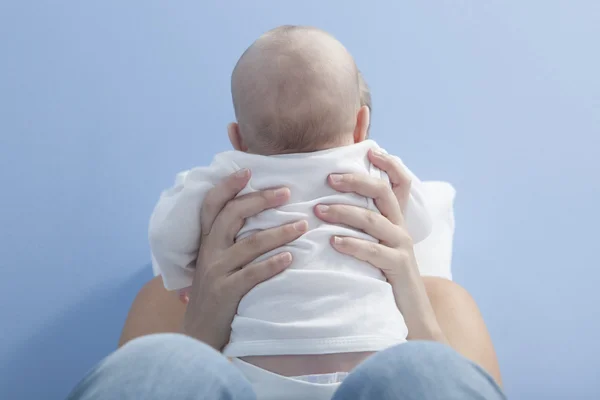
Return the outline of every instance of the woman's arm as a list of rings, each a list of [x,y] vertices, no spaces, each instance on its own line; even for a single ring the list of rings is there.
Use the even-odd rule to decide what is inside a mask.
[[[176,292],[170,292],[165,289],[162,282],[162,278],[159,276],[145,284],[137,295],[129,311],[119,342],[119,347],[138,337],[156,333],[182,332],[183,319],[185,312],[185,305],[180,301]]]
[[[502,386],[502,379],[496,354],[487,328],[476,303],[467,291],[459,285],[446,279],[433,277],[423,277],[424,284],[439,325],[449,345],[459,353],[482,367]]]

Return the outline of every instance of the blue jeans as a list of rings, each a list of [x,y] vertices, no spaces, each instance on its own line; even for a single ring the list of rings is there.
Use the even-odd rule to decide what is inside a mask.
[[[203,343],[183,335],[171,334],[158,334],[143,337],[132,341],[106,358],[89,373],[70,394],[68,400],[131,400],[135,399],[154,400],[255,400],[256,396],[250,384],[241,373],[221,354]],[[490,400],[506,399],[504,395],[491,377],[483,370],[446,346],[431,342],[410,341],[371,356],[351,372],[335,393],[333,400],[414,400],[469,400],[473,399]]]

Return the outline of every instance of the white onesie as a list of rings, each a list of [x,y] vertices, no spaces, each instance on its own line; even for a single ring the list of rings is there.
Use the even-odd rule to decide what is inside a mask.
[[[265,355],[315,354],[378,351],[405,341],[408,333],[404,320],[396,305],[391,288],[380,271],[369,264],[339,253],[329,244],[332,235],[349,236],[375,241],[371,236],[345,226],[328,224],[315,217],[313,207],[318,204],[347,204],[363,207],[378,212],[372,200],[355,194],[336,192],[326,182],[330,173],[362,173],[387,180],[387,175],[369,162],[367,155],[369,149],[381,149],[374,141],[368,140],[361,143],[317,152],[264,156],[233,151],[217,154],[210,166],[195,168],[178,174],[174,186],[162,194],[150,220],[149,236],[154,269],[161,274],[166,288],[172,291],[191,286],[200,236],[200,210],[204,196],[218,182],[233,172],[248,167],[252,172],[251,180],[240,195],[278,186],[287,186],[291,192],[290,202],[280,207],[266,211],[248,219],[237,236],[238,240],[259,231],[303,219],[308,221],[308,231],[294,242],[259,257],[256,262],[283,251],[289,251],[293,256],[293,264],[279,275],[253,288],[241,301],[233,322],[230,341],[224,350],[225,356],[234,357]],[[415,243],[425,240],[433,227],[419,179],[411,174],[412,182],[410,198],[405,211],[406,226]]]

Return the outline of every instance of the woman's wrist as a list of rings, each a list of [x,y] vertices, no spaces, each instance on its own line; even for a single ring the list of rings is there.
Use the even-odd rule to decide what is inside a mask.
[[[407,268],[402,276],[396,276],[388,280],[392,287],[397,306],[403,315],[408,328],[408,340],[426,340],[447,343],[447,340],[438,322],[424,285],[423,280],[416,266],[413,268]]]
[[[209,333],[186,329],[186,327],[182,325],[181,333],[187,336],[191,337],[204,343],[208,345],[221,353],[222,349],[221,341]]]
[[[203,318],[201,313],[195,313],[191,315],[188,315],[189,310],[186,311],[181,328],[181,333],[200,341],[212,347],[216,350],[220,352],[224,346],[223,339],[223,335],[219,335],[220,332],[211,325],[205,322],[211,318]]]

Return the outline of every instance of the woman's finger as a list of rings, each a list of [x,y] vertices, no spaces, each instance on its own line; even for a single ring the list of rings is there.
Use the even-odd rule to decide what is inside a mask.
[[[343,224],[362,231],[389,246],[394,247],[398,246],[406,240],[410,240],[402,229],[395,225],[384,216],[373,211],[360,207],[348,205],[326,205],[320,204],[315,207],[315,215],[319,218],[329,223],[336,224]]]
[[[246,185],[250,179],[251,173],[248,169],[243,169],[229,176],[219,183],[207,193],[203,201],[201,209],[201,230],[203,235],[207,235],[211,230],[213,223],[221,211],[229,201],[235,197]]]
[[[403,223],[403,215],[395,195],[388,183],[381,179],[376,178],[363,174],[331,174],[328,178],[330,185],[335,189],[341,192],[353,192],[362,196],[368,197],[373,199],[379,211],[393,223],[399,225]]]
[[[290,199],[290,191],[286,188],[274,188],[244,195],[229,201],[217,217],[213,225],[213,235],[217,236],[214,240],[224,240],[229,245],[233,243],[235,238],[244,224],[245,219],[253,216],[267,209],[283,205]]]
[[[397,198],[397,200],[400,204],[402,211],[404,211],[409,197],[411,182],[411,178],[408,172],[398,160],[392,156],[378,151],[371,150],[369,153],[369,159],[375,166],[383,171],[388,175],[393,191]]]
[[[231,284],[239,294],[242,297],[258,284],[271,278],[285,270],[292,263],[292,255],[288,252],[283,252],[260,262],[250,264],[241,269],[230,276]]]
[[[296,222],[261,231],[251,235],[237,242],[227,249],[221,258],[228,261],[219,267],[224,272],[230,272],[243,267],[247,265],[260,256],[268,252],[291,242],[295,240],[307,231],[308,225],[306,221],[302,220]]]
[[[380,244],[357,238],[334,236],[331,241],[333,247],[339,252],[369,263],[373,266],[381,270],[386,274],[393,270],[396,266],[395,264],[400,262],[395,255],[396,250],[390,247]]]

